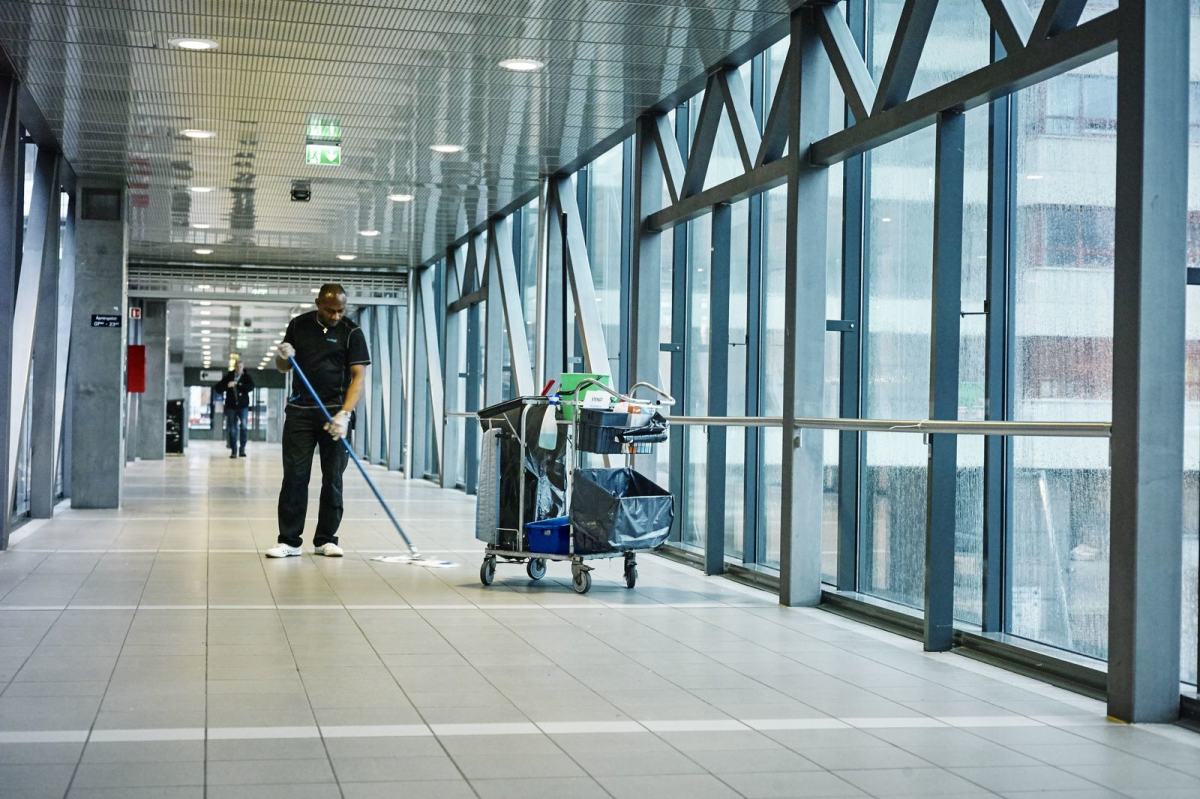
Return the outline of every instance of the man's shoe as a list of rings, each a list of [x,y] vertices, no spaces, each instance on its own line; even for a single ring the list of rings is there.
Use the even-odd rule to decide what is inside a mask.
[[[302,547],[295,547],[284,544],[277,544],[276,546],[269,549],[264,553],[267,558],[284,558],[303,555]]]
[[[238,456],[243,458],[246,457],[246,453],[245,451],[241,451]]]
[[[343,557],[343,551],[336,543],[326,543],[314,549],[314,554],[322,555],[326,557]]]
[[[231,452],[231,455],[229,456],[231,459],[235,459],[237,457],[237,453],[235,452]]]

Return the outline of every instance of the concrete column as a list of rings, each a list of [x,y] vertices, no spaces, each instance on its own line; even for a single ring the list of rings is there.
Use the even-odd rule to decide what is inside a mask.
[[[162,460],[165,456],[166,384],[168,355],[167,344],[167,302],[160,300],[143,302],[142,343],[146,349],[145,391],[140,398],[136,457],[148,460]]]
[[[166,397],[168,401],[179,400],[184,401],[185,417],[182,432],[185,451],[188,443],[188,427],[186,423],[187,389],[185,381],[184,362],[191,305],[185,301],[172,301],[167,303],[167,358]]]
[[[120,189],[87,184],[80,186],[76,231],[76,267],[69,378],[72,424],[72,508],[115,508],[120,506],[124,459],[123,420],[125,385],[125,330],[92,326],[94,314],[115,315],[123,324],[127,314],[126,289],[127,250],[124,191]]]

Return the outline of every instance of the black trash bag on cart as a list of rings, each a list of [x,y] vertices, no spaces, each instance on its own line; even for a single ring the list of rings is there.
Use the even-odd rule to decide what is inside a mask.
[[[617,434],[617,438],[621,443],[634,444],[645,444],[662,443],[668,440],[668,420],[660,412],[656,411],[651,415],[648,421],[643,424],[629,428],[622,432]]]
[[[516,532],[528,522],[565,515],[566,474],[563,457],[566,441],[565,428],[560,427],[554,449],[542,449],[537,445],[544,414],[554,412],[553,406],[541,404],[530,407],[526,420],[525,438],[527,445],[523,459],[520,437],[523,401],[517,398],[478,411],[482,428],[497,427],[503,430],[499,445],[499,527],[501,531],[497,543],[501,549],[518,549],[523,545]],[[520,499],[522,490],[525,496],[524,518],[520,519]]]
[[[596,554],[609,552],[652,549],[662,544],[668,536],[674,519],[674,502],[671,494],[632,468],[613,469],[581,469],[574,472],[570,513],[575,554]]]

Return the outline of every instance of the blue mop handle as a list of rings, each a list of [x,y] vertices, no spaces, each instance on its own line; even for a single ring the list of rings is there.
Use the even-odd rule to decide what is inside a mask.
[[[387,503],[374,483],[369,476],[362,462],[354,451],[346,437],[339,438],[346,451],[357,467],[391,522],[408,547],[411,553],[415,555],[417,551],[408,536],[395,517]],[[293,356],[287,359],[294,373],[298,376],[309,394],[315,402],[327,420],[332,423],[334,419]]]

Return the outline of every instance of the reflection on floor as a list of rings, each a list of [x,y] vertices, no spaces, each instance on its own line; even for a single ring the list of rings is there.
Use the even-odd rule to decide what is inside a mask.
[[[402,547],[358,475],[348,472],[343,560],[305,557],[269,562],[259,553],[274,542],[279,449],[259,445],[246,460],[229,460],[217,444],[198,444],[188,457],[129,466],[122,512],[63,511],[51,521],[26,524],[0,565],[0,797],[638,797],[979,796],[1200,797],[1200,736],[1174,727],[1129,727],[1105,722],[1102,704],[952,655],[924,655],[917,644],[814,610],[780,609],[770,596],[645,555],[637,590],[625,590],[618,561],[599,562],[591,594],[573,594],[566,566],[552,563],[546,580],[533,585],[520,567],[502,567],[492,587],[480,586],[470,498],[375,471],[420,546],[462,563],[457,569],[429,570],[367,559]]]

